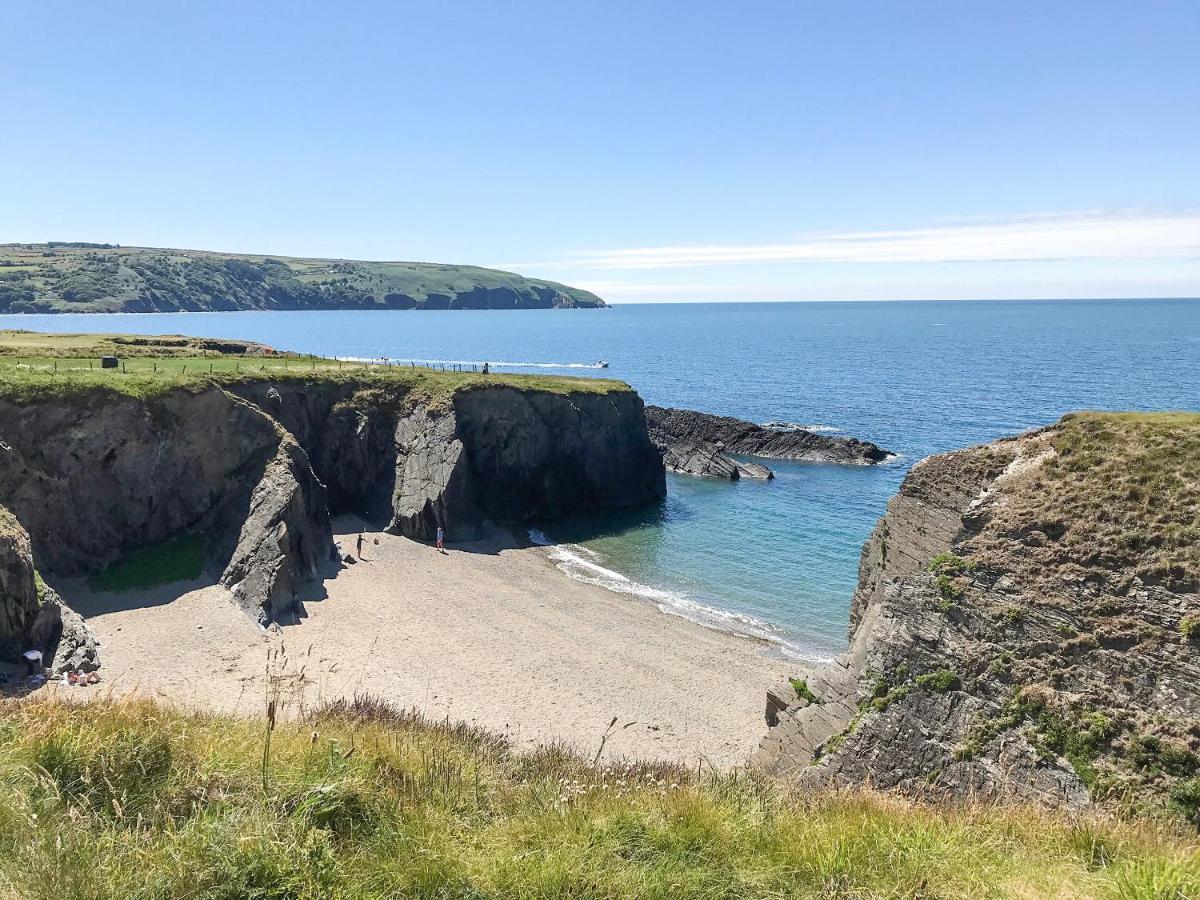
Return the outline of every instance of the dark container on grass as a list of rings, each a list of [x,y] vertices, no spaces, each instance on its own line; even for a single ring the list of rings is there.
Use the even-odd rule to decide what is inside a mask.
[[[119,361],[117,357],[113,356],[103,356],[100,361],[101,369],[114,369],[118,367]]]

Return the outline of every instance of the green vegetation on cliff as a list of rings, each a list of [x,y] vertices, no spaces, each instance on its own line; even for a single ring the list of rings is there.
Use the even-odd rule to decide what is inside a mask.
[[[28,899],[423,897],[836,898],[1180,898],[1200,896],[1200,862],[1193,838],[1159,827],[993,806],[927,807],[867,792],[797,793],[742,773],[712,776],[666,764],[595,765],[558,747],[518,755],[500,738],[464,725],[430,722],[371,701],[334,706],[295,723],[184,714],[144,702],[77,704],[25,701],[0,707],[0,892]]]
[[[186,250],[123,247],[55,241],[49,244],[0,244],[0,313],[232,311],[239,310],[358,309],[513,309],[602,307],[606,304],[593,293],[557,283],[481,267],[424,263],[292,258]]]
[[[414,366],[376,365],[280,352],[248,342],[176,336],[151,337],[115,334],[50,334],[25,331],[0,331],[0,397],[23,401],[45,397],[111,392],[148,397],[175,389],[282,379],[351,383],[364,389],[378,388],[410,394],[415,398],[442,400],[462,391],[499,387],[564,394],[628,392],[632,389],[624,382],[608,379],[445,370]],[[102,355],[116,355],[122,360],[117,369],[101,369]]]

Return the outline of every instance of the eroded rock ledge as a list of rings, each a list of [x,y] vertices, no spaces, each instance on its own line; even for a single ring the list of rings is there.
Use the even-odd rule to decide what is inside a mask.
[[[679,473],[737,480],[742,477],[771,479],[774,475],[765,465],[736,461],[730,454],[815,462],[857,465],[873,465],[895,455],[871,443],[849,438],[831,437],[800,429],[775,430],[731,417],[675,408],[652,406],[646,406],[646,418],[651,438],[663,453],[666,468]]]
[[[917,794],[960,797],[1007,796],[1065,806],[1099,804],[1167,806],[1200,818],[1200,551],[1194,528],[1200,508],[1200,415],[1079,414],[1042,431],[924,460],[913,468],[864,547],[851,617],[849,650],[833,663],[768,692],[769,731],[754,759],[762,769],[807,783],[870,784]]]
[[[634,506],[654,502],[666,494],[662,462],[646,433],[641,399],[631,390],[569,393],[486,384],[438,398],[414,394],[400,384],[294,377],[199,385],[142,397],[99,389],[63,397],[48,393],[27,399],[0,398],[0,513],[7,507],[0,533],[0,643],[7,652],[32,637],[46,597],[34,588],[34,568],[58,576],[91,575],[136,549],[184,535],[200,535],[206,544],[209,568],[251,614],[264,623],[297,609],[296,587],[337,567],[330,516],[351,511],[406,537],[430,539],[440,524],[452,540],[474,539],[488,523],[507,525],[588,508]]]

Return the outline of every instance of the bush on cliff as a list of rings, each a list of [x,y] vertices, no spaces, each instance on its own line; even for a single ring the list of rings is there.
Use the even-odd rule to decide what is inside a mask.
[[[502,739],[465,725],[433,723],[376,702],[340,703],[301,721],[279,723],[266,746],[266,721],[183,714],[144,701],[83,705],[25,701],[0,707],[0,893],[30,898],[268,898],[424,896],[823,898],[944,897],[1200,897],[1200,863],[1193,838],[1153,824],[1133,825],[1087,817],[1068,820],[1026,808],[985,806],[929,807],[867,792],[791,794],[787,788],[739,773],[703,776],[670,764],[593,765],[559,746],[517,755]]]

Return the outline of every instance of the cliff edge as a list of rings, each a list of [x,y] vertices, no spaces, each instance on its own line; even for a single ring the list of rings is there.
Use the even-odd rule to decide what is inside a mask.
[[[269,368],[192,376],[155,369],[140,375],[86,368],[76,372],[26,370],[0,389],[0,509],[7,509],[0,523],[0,640],[9,654],[30,635],[41,604],[33,586],[33,561],[50,576],[93,575],[130,556],[184,538],[202,543],[206,570],[228,587],[246,611],[265,623],[299,610],[296,588],[337,568],[330,516],[352,512],[406,537],[431,540],[440,525],[452,541],[476,538],[485,527],[552,518],[576,510],[649,504],[665,496],[663,462],[647,436],[640,397],[621,383],[359,369],[314,368],[310,371]]]
[[[866,783],[918,794],[957,797],[1000,795],[1064,806],[1175,807],[1194,819],[1200,815],[1200,430],[1200,415],[1080,413],[1041,431],[923,460],[910,472],[862,551],[858,586],[852,602],[849,649],[840,659],[768,694],[768,722],[772,725],[755,756],[757,766],[806,783]]]

